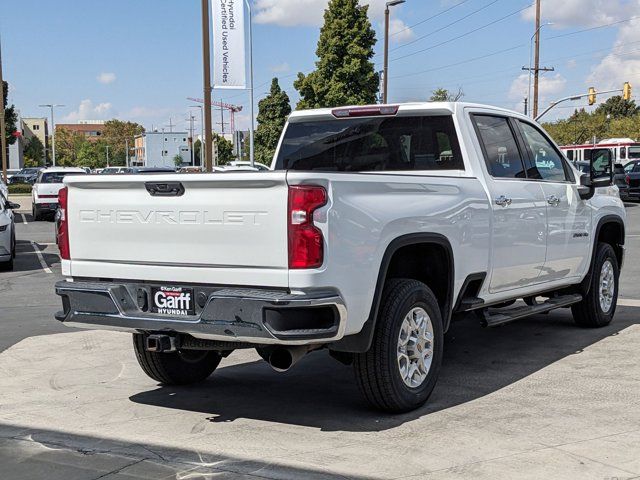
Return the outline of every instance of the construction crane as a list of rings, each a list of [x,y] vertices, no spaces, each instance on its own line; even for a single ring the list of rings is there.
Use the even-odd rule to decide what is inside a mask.
[[[225,103],[224,102],[212,101],[212,105],[220,108],[222,113],[226,108],[230,113],[230,123],[231,133],[234,134],[235,132],[235,114],[242,111],[243,107],[242,106]],[[187,97],[188,100],[198,103],[204,103],[204,100],[199,98]],[[224,118],[222,118],[222,133],[224,133]]]

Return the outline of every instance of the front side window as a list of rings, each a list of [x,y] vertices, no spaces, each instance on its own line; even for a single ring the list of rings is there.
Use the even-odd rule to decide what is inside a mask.
[[[633,147],[629,147],[628,156],[629,159],[640,159],[640,146],[631,146]]]
[[[637,164],[634,162],[628,163],[630,164],[625,165],[624,169],[625,173],[630,173],[633,171],[634,167]]]
[[[568,181],[567,175],[562,157],[559,153],[542,133],[534,126],[525,122],[519,121],[522,130],[524,141],[529,153],[531,159],[538,173],[540,178],[544,180],[560,182]]]
[[[516,140],[507,118],[483,115],[474,115],[473,118],[481,141],[484,147],[485,159],[490,175],[497,178],[526,178],[525,170]]]
[[[378,117],[334,119],[319,121],[303,121],[290,123],[285,131],[275,166],[276,170],[292,170],[342,172],[433,170],[465,170],[452,116],[421,116],[417,117]]]
[[[627,151],[626,147],[621,147],[620,150],[620,159],[625,160],[627,156]]]

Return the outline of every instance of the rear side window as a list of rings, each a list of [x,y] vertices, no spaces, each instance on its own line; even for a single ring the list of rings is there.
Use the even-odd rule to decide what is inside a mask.
[[[475,123],[480,139],[483,145],[487,167],[491,176],[498,178],[526,178],[525,170],[519,149],[513,132],[510,126],[507,118],[494,116],[482,115],[473,115],[473,119]]]
[[[290,123],[287,127],[276,162],[275,169],[331,171],[340,172],[419,170],[465,170],[452,116],[417,116],[413,117],[383,117],[336,119]]]

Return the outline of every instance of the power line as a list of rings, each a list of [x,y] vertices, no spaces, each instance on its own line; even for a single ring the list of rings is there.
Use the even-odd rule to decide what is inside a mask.
[[[456,24],[461,22],[474,15],[488,8],[501,0],[494,0],[480,8],[475,10],[452,22],[437,29],[419,37],[413,40],[398,46],[391,50],[391,52],[396,51],[400,49],[416,43],[420,41],[444,30]]]
[[[504,20],[520,13],[528,8],[532,7],[532,3],[522,8],[481,26],[476,28],[457,36],[433,45],[428,47],[394,59],[391,59],[392,63],[394,61],[400,60],[417,55],[444,45],[465,37],[498,23]]]
[[[403,29],[391,34],[391,36],[397,35],[407,30],[414,28],[442,15],[468,2],[470,0],[462,0],[462,1],[440,12],[421,21],[414,24],[410,25]]]
[[[617,25],[631,21],[635,19],[640,18],[640,16],[634,16],[626,19],[606,24],[596,26],[563,34],[555,35],[557,36],[548,37],[547,40],[551,40],[565,37],[587,32],[616,25]]]

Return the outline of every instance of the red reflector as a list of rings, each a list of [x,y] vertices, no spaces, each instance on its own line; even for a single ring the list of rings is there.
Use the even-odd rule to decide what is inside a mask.
[[[360,117],[390,115],[396,115],[400,107],[396,105],[385,105],[383,106],[374,106],[364,107],[346,108],[336,109],[332,110],[332,114],[337,118]]]
[[[38,198],[46,199],[47,198],[58,198],[59,196],[59,194],[49,194],[45,195],[38,195]]]
[[[321,230],[313,224],[313,212],[327,203],[326,190],[322,187],[318,186],[299,185],[299,186],[289,186],[288,227],[289,269],[319,268],[323,262],[323,236]]]
[[[626,175],[625,179],[625,183],[628,185],[630,185],[630,176],[628,175]]]
[[[69,234],[68,233],[68,217],[67,213],[68,199],[68,190],[66,186],[59,191],[58,195],[60,214],[57,233],[57,241],[61,258],[66,260],[70,260]]]

